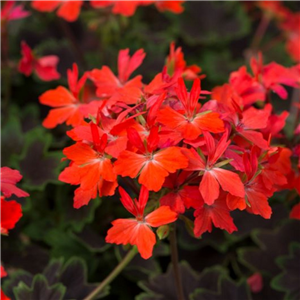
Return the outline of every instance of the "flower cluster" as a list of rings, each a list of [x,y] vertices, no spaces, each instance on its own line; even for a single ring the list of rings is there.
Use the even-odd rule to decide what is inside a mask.
[[[133,16],[138,6],[146,6],[154,4],[158,10],[162,12],[167,11],[177,14],[181,13],[185,9],[181,6],[184,1],[152,1],[148,0],[134,1],[116,1],[112,0],[108,1],[103,1],[91,0],[89,2],[92,8],[98,9],[99,8],[105,8],[107,7],[112,8],[112,14],[119,14],[128,17]],[[35,0],[31,2],[32,8],[41,12],[52,12],[56,10],[56,15],[64,19],[69,22],[73,22],[77,20],[84,2],[85,1],[45,1]]]
[[[142,48],[130,56],[128,48],[119,52],[117,75],[108,66],[88,71],[79,79],[76,63],[68,73],[69,89],[60,86],[41,95],[40,103],[53,107],[42,124],[49,129],[63,123],[74,127],[66,133],[75,143],[62,151],[70,163],[58,177],[61,181],[77,186],[74,197],[74,207],[79,208],[98,196],[113,196],[118,186],[122,204],[136,219],[116,219],[106,238],[109,243],[136,245],[143,258],[150,258],[156,239],[150,227],[157,227],[171,223],[188,210],[194,211],[194,235],[198,237],[212,230],[212,224],[231,233],[237,229],[229,212],[238,209],[270,219],[272,212],[268,199],[278,190],[299,188],[299,174],[292,168],[291,157],[297,153],[276,143],[282,136],[281,132],[289,112],[282,112],[279,116],[274,113],[271,98],[274,93],[284,100],[288,97],[284,85],[299,89],[300,65],[288,68],[273,62],[264,66],[261,55],[251,60],[252,75],[245,66],[230,75],[229,83],[215,88],[211,92],[201,89],[201,68],[195,65],[187,66],[182,51],[172,43],[164,68],[149,84],[143,84],[141,75],[131,76],[146,58]],[[133,200],[121,186],[124,184],[140,197]],[[190,90],[186,85],[190,80],[192,86]],[[146,205],[150,196],[151,205]]]

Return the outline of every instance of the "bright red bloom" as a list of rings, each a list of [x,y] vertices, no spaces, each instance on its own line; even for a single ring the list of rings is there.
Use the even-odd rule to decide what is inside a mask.
[[[3,234],[7,235],[9,230],[14,229],[15,225],[19,220],[22,216],[22,209],[20,204],[13,200],[9,201],[5,200],[4,196],[1,196],[1,234]]]
[[[34,70],[36,74],[41,80],[48,81],[55,80],[60,78],[60,74],[56,70],[59,59],[57,56],[53,55],[45,56],[40,58],[36,58],[31,48],[27,44],[24,40],[21,44],[21,51],[23,56],[19,63],[19,72],[27,76],[31,75]]]
[[[265,90],[266,96],[271,90],[275,93],[281,98],[285,100],[289,96],[282,84],[285,85],[297,88],[300,87],[299,77],[300,79],[300,70],[291,68],[287,68],[274,62],[272,62],[267,65],[263,66],[263,60],[262,55],[263,54],[259,53],[258,59],[252,58],[250,64],[256,80],[261,83]],[[300,46],[298,49],[300,50]]]
[[[3,300],[11,300],[11,299],[7,297],[4,293],[0,287],[0,299]]]
[[[162,12],[168,10],[174,13],[174,14],[178,14],[182,13],[184,9],[182,6],[182,4],[186,1],[184,0],[140,0],[140,3],[143,5],[148,5],[154,3],[158,10]]]
[[[191,172],[181,172],[179,175],[175,173],[169,175],[164,182],[163,187],[167,187],[171,191],[163,196],[160,200],[160,204],[169,206],[172,210],[178,213],[184,213],[185,208],[193,207],[198,204],[199,199],[201,196],[199,192],[199,188],[197,186],[193,186],[185,185],[185,181],[190,173]]]
[[[0,267],[0,278],[6,277],[7,275],[7,273],[2,265]]]
[[[299,25],[300,21],[300,14],[298,11],[297,13],[289,12],[288,16],[287,17],[284,21],[285,22],[280,23],[279,26],[284,32],[287,38],[286,49],[294,61],[295,60],[296,62],[300,62],[300,27]]]
[[[142,84],[141,80],[143,76],[139,75],[130,80],[129,79],[130,75],[139,67],[145,58],[145,54],[143,49],[137,50],[131,58],[129,55],[129,49],[124,49],[119,52],[118,61],[118,77],[115,76],[109,67],[103,65],[102,69],[94,69],[89,73],[89,77],[95,84],[97,88],[96,92],[97,96],[102,98],[109,99],[108,105],[112,105],[119,101],[128,104],[135,104],[140,98],[142,94],[141,90]]]
[[[35,9],[42,12],[52,12],[57,8],[58,8],[57,12],[57,16],[58,16],[64,19],[69,22],[73,22],[77,20],[80,13],[81,7],[83,3],[84,2],[79,0],[73,1],[43,1],[36,0],[32,1],[31,6]]]
[[[218,166],[223,164],[221,161],[218,165],[217,163],[230,143],[230,141],[227,141],[228,135],[227,133],[224,134],[217,145],[216,144],[214,139],[208,132],[204,132],[208,155],[207,160],[201,156],[193,149],[182,149],[183,153],[189,158],[189,166],[184,170],[191,171],[199,171],[204,174],[199,186],[199,190],[206,204],[212,205],[219,196],[219,187],[233,195],[243,197],[245,193],[243,184],[237,174],[231,171],[219,168]]]
[[[72,165],[64,170],[59,176],[59,180],[76,185],[80,183],[80,188],[75,195],[76,196],[74,206],[76,209],[83,205],[87,205],[90,199],[95,197],[98,189],[100,195],[112,195],[117,185],[116,180],[116,175],[110,159],[105,152],[105,150],[107,143],[107,135],[105,134],[100,138],[99,132],[96,124],[92,123],[90,125],[93,138],[93,144],[91,145],[79,142],[71,146],[64,149],[63,153],[72,161],[75,166]],[[104,185],[109,182],[108,188]]]
[[[26,17],[30,15],[30,12],[23,10],[24,5],[15,5],[16,1],[9,0],[11,1],[6,1],[1,9],[1,22],[25,18]]]
[[[184,55],[182,51],[181,47],[179,47],[175,49],[175,44],[173,41],[170,45],[170,52],[166,62],[167,72],[170,76],[172,76],[176,74],[182,74],[182,77],[188,80],[193,80],[199,77],[198,73],[200,73],[201,69],[201,68],[196,65],[188,66],[187,65],[185,60],[184,59]],[[164,1],[159,1],[161,2],[157,2],[157,3],[161,3]],[[200,77],[205,77],[204,75],[200,75],[202,76]]]
[[[7,167],[1,167],[1,187],[1,191],[6,198],[11,197],[12,193],[18,197],[25,197],[29,196],[29,194],[22,190],[17,187],[16,188],[16,183],[20,181],[22,179],[22,175],[20,174],[18,170],[14,170]]]
[[[236,106],[237,113],[235,113],[233,119],[233,124],[235,125],[236,135],[242,137],[253,144],[263,149],[268,149],[268,143],[263,137],[262,133],[256,130],[266,128],[268,124],[268,120],[271,112],[267,106],[263,109],[257,109],[252,106],[242,112],[238,106]]]
[[[143,142],[137,131],[133,128],[128,128],[128,140],[138,149],[138,153],[126,150],[121,153],[118,159],[115,163],[115,167],[116,173],[124,177],[127,176],[134,178],[139,174],[139,178],[138,182],[143,185],[149,190],[158,191],[160,190],[164,182],[165,177],[179,169],[187,167],[188,163],[186,157],[181,153],[181,149],[178,147],[169,147],[156,151],[159,142],[158,127],[153,127],[150,132],[147,141]]]
[[[102,103],[98,101],[92,101],[88,103],[82,102],[79,97],[79,93],[82,89],[84,85],[87,77],[85,73],[78,81],[78,68],[76,64],[73,64],[73,70],[68,70],[68,79],[69,87],[70,91],[63,86],[59,86],[55,89],[47,91],[40,96],[39,99],[40,103],[46,105],[53,107],[43,122],[43,126],[47,128],[53,128],[62,123],[66,122],[66,124],[74,126],[82,124],[84,118],[90,115],[96,115],[98,108]]]
[[[212,223],[216,227],[225,230],[230,233],[238,230],[234,224],[228,208],[226,204],[226,198],[223,193],[212,205],[208,205],[203,202],[201,204],[194,212],[195,219],[194,224],[194,235],[197,237],[201,236],[205,231],[212,232]]]
[[[289,14],[289,10],[283,5],[281,1],[256,1],[256,3],[264,12],[265,13],[267,18],[277,18],[280,20],[285,19]]]
[[[125,190],[119,187],[119,191],[121,196],[121,201],[124,206],[136,219],[118,219],[112,222],[113,227],[107,231],[106,242],[125,245],[127,244],[136,245],[142,258],[147,259],[151,257],[152,255],[153,248],[156,242],[156,237],[150,227],[157,227],[174,222],[177,218],[177,213],[173,212],[168,206],[162,206],[145,216],[144,217],[144,212],[149,196],[149,192],[143,185],[140,191],[139,200],[133,199],[129,196]]]
[[[172,129],[177,130],[181,133],[183,138],[190,140],[193,140],[199,137],[203,130],[209,131],[215,133],[224,132],[224,122],[220,119],[220,115],[217,113],[209,111],[199,111],[200,105],[197,103],[201,93],[200,80],[198,79],[195,80],[192,88],[190,93],[187,93],[185,84],[182,78],[178,78],[178,84],[176,91],[177,95],[183,107],[183,111],[177,111],[168,106],[160,110],[157,117],[157,121],[162,124]]]
[[[268,197],[272,196],[273,192],[266,188],[265,184],[262,181],[261,175],[259,175],[258,167],[257,150],[258,148],[253,147],[250,154],[245,152],[243,156],[246,176],[244,181],[245,191],[245,196],[241,197],[228,194],[227,197],[227,204],[230,210],[238,209],[242,210],[246,208],[250,212],[256,215],[260,215],[264,218],[267,219],[271,218],[272,210],[268,203]]]
[[[300,220],[300,203],[299,203],[295,205],[292,209],[289,216],[292,219],[296,219]]]
[[[111,6],[113,6],[112,13],[115,14],[120,14],[127,17],[133,16],[138,6],[141,5],[141,1],[103,1],[91,0],[90,3],[94,8],[101,8]]]

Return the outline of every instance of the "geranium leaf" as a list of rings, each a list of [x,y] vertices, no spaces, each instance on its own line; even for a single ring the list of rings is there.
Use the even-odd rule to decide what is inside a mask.
[[[238,253],[240,261],[249,268],[254,271],[258,271],[262,273],[265,273],[271,276],[280,272],[280,268],[276,265],[275,261],[278,256],[288,254],[288,248],[291,242],[300,242],[299,225],[300,221],[296,220],[290,220],[282,225],[281,227],[273,231],[269,230],[254,230],[251,236],[259,248],[243,248],[238,250]]]
[[[300,266],[299,262],[300,260],[300,244],[291,244],[289,254],[290,255],[278,257],[276,261],[278,265],[283,271],[272,280],[271,285],[273,289],[280,291],[285,292],[284,300],[296,300],[300,298]]]
[[[31,287],[28,287],[24,282],[20,282],[17,287],[13,288],[16,299],[17,300],[42,299],[45,300],[62,300],[66,290],[64,286],[62,284],[58,283],[52,286],[49,286],[47,281],[45,277],[43,275],[39,274],[34,277]]]
[[[210,291],[200,288],[202,289],[196,289],[196,291],[191,295],[190,299],[193,300],[225,300],[223,299],[230,300],[241,300],[239,299],[247,300],[251,299],[251,298],[248,285],[247,286],[246,280],[243,280],[238,283],[232,280],[228,277],[223,277],[222,275],[219,285],[218,291]]]
[[[23,177],[23,186],[28,190],[43,190],[48,182],[59,183],[58,178],[59,171],[62,169],[63,165],[60,161],[63,156],[60,151],[48,151],[52,140],[52,136],[45,132],[44,128],[37,128],[27,133],[24,147],[18,163],[20,167],[19,169]]]
[[[213,291],[217,290],[219,282],[220,276],[226,274],[225,270],[218,266],[206,269],[199,275],[193,270],[191,268],[187,262],[181,262],[179,268],[181,276],[185,299],[188,299],[190,294],[200,287],[204,289]],[[135,299],[140,300],[152,300],[156,299],[165,300],[177,300],[178,298],[177,292],[175,286],[176,285],[172,265],[169,265],[167,272],[164,274],[160,274],[152,277],[149,281],[145,281],[139,282],[139,285],[146,293],[141,294]]]

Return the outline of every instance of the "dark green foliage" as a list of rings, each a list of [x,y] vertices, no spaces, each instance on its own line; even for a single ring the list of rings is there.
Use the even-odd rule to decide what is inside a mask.
[[[277,264],[283,271],[273,279],[271,283],[272,287],[276,290],[285,292],[285,296],[284,299],[289,300],[295,300],[300,298],[300,263],[299,265],[300,259],[300,244],[291,244],[289,254],[288,256],[281,256],[276,259]]]

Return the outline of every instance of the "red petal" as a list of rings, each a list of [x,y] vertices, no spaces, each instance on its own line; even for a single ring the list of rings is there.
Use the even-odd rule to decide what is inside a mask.
[[[14,194],[18,197],[25,197],[29,196],[29,194],[22,190],[17,187],[16,188],[16,183],[20,181],[22,179],[22,175],[20,174],[18,170],[14,170],[7,167],[2,167],[1,170],[1,191],[4,195],[5,197],[9,197],[13,194]]]
[[[205,231],[211,232],[212,228],[212,222],[214,226],[227,231],[230,233],[237,230],[236,226],[234,225],[232,217],[230,216],[228,207],[227,207],[225,198],[221,197],[215,201],[213,205],[209,206],[204,204],[203,207],[196,210],[194,214],[196,218],[195,223],[194,232],[195,236],[201,236]]]
[[[145,219],[146,223],[152,227],[158,227],[167,224],[171,223],[177,220],[177,213],[172,210],[171,210],[169,206],[160,206],[159,208],[147,215]]]
[[[219,195],[219,184],[218,182],[211,171],[205,171],[203,177],[199,186],[199,190],[202,196],[205,203],[209,205],[212,205]]]
[[[57,12],[57,15],[62,18],[69,22],[74,22],[78,17],[80,13],[81,7],[83,3],[83,1],[75,0],[77,1],[63,1],[60,7]]]
[[[14,228],[16,223],[17,223],[22,216],[22,209],[20,204],[15,201],[5,201],[3,195],[1,198],[1,233],[7,234],[9,230]]]
[[[239,176],[235,173],[224,169],[218,168],[213,168],[213,174],[216,178],[224,191],[228,191],[231,194],[242,198],[246,195],[245,194],[244,186]]]

